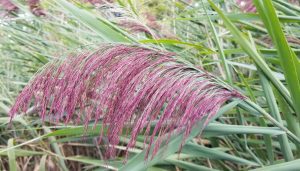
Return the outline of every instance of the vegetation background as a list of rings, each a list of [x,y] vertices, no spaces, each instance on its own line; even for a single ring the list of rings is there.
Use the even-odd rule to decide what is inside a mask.
[[[300,8],[298,0],[227,0],[153,0],[79,1],[56,0],[42,1],[32,5],[35,1],[26,2],[22,0],[11,1],[16,7],[10,10],[3,6],[4,0],[0,0],[2,4],[0,22],[0,170],[146,170],[153,171],[178,170],[300,170],[300,65],[299,61],[300,49]],[[17,116],[11,123],[8,113],[18,94],[31,78],[49,62],[88,50],[96,49],[104,43],[119,43],[132,44],[174,52],[178,54],[179,60],[202,68],[214,74],[249,98],[245,100],[232,100],[223,106],[214,119],[199,136],[199,130],[194,129],[178,156],[177,152],[181,139],[176,136],[172,138],[167,146],[162,146],[157,155],[150,161],[144,161],[143,142],[144,136],[140,136],[135,148],[131,149],[127,163],[123,163],[126,139],[119,145],[117,158],[109,160],[103,158],[103,147],[97,143],[101,124],[94,129],[90,126],[86,132],[84,125],[65,124],[61,122],[42,121],[35,110]]]

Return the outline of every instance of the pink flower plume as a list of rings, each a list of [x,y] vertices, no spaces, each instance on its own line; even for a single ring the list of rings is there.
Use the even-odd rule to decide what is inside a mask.
[[[146,136],[144,144],[148,144],[148,155],[150,147],[155,147],[152,153],[153,157],[159,148],[164,135],[169,135],[175,131],[184,131],[184,137],[188,136],[192,127],[204,117],[210,118],[214,116],[223,103],[232,98],[242,96],[234,90],[226,88],[217,82],[212,75],[200,70],[195,69],[176,61],[172,53],[153,50],[136,46],[120,45],[105,45],[97,51],[70,57],[62,61],[57,61],[47,65],[21,92],[10,112],[12,119],[18,112],[25,112],[32,104],[40,108],[39,114],[42,119],[49,117],[56,120],[66,114],[65,123],[67,123],[75,117],[82,118],[86,126],[92,120],[95,124],[102,121],[103,127],[100,133],[100,139],[105,138],[109,144],[106,152],[108,156],[115,157],[115,147],[120,141],[120,136],[124,134],[124,129],[131,133],[127,135],[130,140],[127,144],[127,149],[134,147],[138,136],[142,133]],[[152,121],[157,122],[152,130],[151,128]]]
[[[15,5],[9,0],[0,0],[0,4],[4,10],[8,11],[9,12],[17,12],[18,11],[18,7]]]
[[[28,3],[31,11],[34,15],[39,16],[44,16],[45,14],[44,10],[42,9],[40,4],[40,0],[28,0]]]
[[[237,5],[240,7],[241,11],[245,12],[254,13],[256,12],[256,8],[252,1],[253,0],[236,0]]]
[[[45,14],[42,8],[41,9],[40,0],[27,0],[29,7],[32,13],[37,16],[44,16]],[[11,2],[11,0],[0,0],[0,5],[8,12],[16,12],[20,9],[18,7]]]

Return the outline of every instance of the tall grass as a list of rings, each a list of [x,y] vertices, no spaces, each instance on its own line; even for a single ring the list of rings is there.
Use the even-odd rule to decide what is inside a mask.
[[[103,3],[96,5],[89,3],[62,0],[40,1],[45,16],[33,15],[29,6],[23,1],[13,0],[19,11],[14,14],[8,14],[0,20],[0,132],[0,170],[115,170],[286,170],[296,170],[300,168],[299,159],[300,155],[299,100],[300,95],[299,76],[299,50],[300,44],[299,35],[300,7],[289,2],[262,0],[253,1],[256,12],[247,13],[232,1],[159,1],[155,0],[147,1],[119,0],[113,3]],[[75,56],[84,52],[93,52],[102,47],[104,42],[113,46],[119,44],[133,45],[154,51],[167,51],[176,53],[176,61],[190,68],[200,68],[217,76],[216,80],[221,87],[239,90],[247,99],[231,98],[211,117],[211,121],[203,131],[204,119],[194,123],[188,135],[183,133],[170,134],[167,144],[163,143],[157,148],[152,158],[144,159],[148,152],[153,153],[153,149],[144,148],[150,145],[145,134],[130,134],[126,128],[120,129],[117,143],[113,143],[116,157],[108,160],[105,154],[109,139],[98,143],[99,134],[107,123],[100,121],[94,125],[95,118],[88,118],[85,126],[82,122],[78,125],[72,118],[66,125],[64,113],[54,121],[49,115],[44,115],[43,120],[39,117],[40,109],[29,105],[25,113],[19,112],[11,123],[8,114],[20,91],[38,74],[55,61],[62,62]],[[134,21],[150,32],[132,32],[118,21]],[[149,125],[151,133],[156,129],[157,121],[152,121]],[[168,126],[174,119],[170,118],[163,121]],[[126,135],[134,135],[135,141],[134,146],[130,137]],[[131,59],[125,56],[124,66]],[[154,139],[161,137],[154,132]],[[133,98],[124,96],[125,101]],[[50,70],[53,75],[58,70]],[[128,151],[127,161],[125,164],[126,152]],[[154,98],[151,102],[160,102]],[[73,72],[78,71],[75,66]]]

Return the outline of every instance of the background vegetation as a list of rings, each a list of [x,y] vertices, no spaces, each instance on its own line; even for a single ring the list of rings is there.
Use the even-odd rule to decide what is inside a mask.
[[[34,15],[25,1],[16,0],[12,2],[19,8],[18,12],[8,13],[2,8],[0,23],[0,170],[155,170],[159,171],[170,170],[300,170],[300,65],[299,60],[300,48],[300,8],[298,1],[268,0],[253,0],[256,10],[249,12],[235,1],[209,0],[119,0],[114,2],[100,1],[76,1],[56,0],[42,1],[41,6],[45,15]],[[192,65],[199,66],[216,75],[248,97],[247,101],[233,100],[222,107],[214,121],[209,124],[200,136],[197,128],[192,131],[188,142],[183,146],[180,156],[176,152],[181,141],[180,136],[172,137],[168,146],[162,146],[157,155],[150,161],[144,161],[143,136],[139,137],[140,141],[130,152],[128,162],[124,164],[123,145],[118,146],[119,151],[117,159],[104,160],[102,145],[96,143],[99,135],[100,123],[95,129],[89,128],[86,133],[84,126],[71,124],[66,125],[62,122],[53,123],[48,119],[43,123],[34,109],[18,116],[10,123],[8,112],[18,94],[34,74],[50,61],[83,51],[96,49],[103,43],[113,43],[138,44],[143,46],[176,52],[181,60]]]

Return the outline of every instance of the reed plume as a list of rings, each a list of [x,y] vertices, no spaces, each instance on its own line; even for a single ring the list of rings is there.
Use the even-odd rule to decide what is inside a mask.
[[[159,148],[164,136],[177,132],[184,132],[184,137],[188,136],[194,124],[204,117],[210,118],[214,116],[223,103],[232,98],[243,98],[238,92],[219,83],[218,79],[205,71],[191,67],[176,60],[173,53],[154,50],[136,46],[106,44],[96,51],[84,53],[77,56],[71,56],[63,60],[55,61],[49,64],[29,82],[17,98],[15,103],[9,112],[12,119],[18,112],[25,112],[32,105],[39,107],[39,114],[41,118],[50,117],[54,120],[58,120],[65,115],[64,122],[68,123],[75,115],[78,123],[83,122],[87,126],[91,120],[96,125],[100,120],[103,125],[100,135],[100,141],[105,138],[109,146],[106,151],[106,155],[114,157],[116,151],[115,147],[120,141],[120,137],[126,128],[130,139],[127,145],[127,150],[135,146],[137,136],[142,132],[145,136],[144,144],[150,144],[147,148],[148,154],[151,146],[155,147],[152,153],[153,157]],[[152,130],[151,126],[153,121],[157,122]]]

